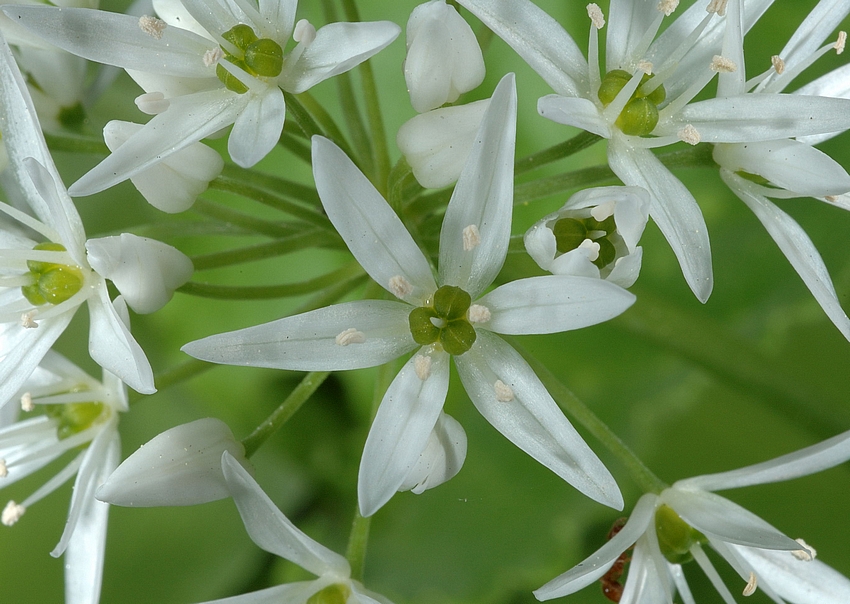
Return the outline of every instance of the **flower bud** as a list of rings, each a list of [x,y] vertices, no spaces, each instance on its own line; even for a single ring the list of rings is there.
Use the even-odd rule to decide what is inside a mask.
[[[460,470],[465,459],[467,447],[467,437],[461,425],[453,418],[445,413],[441,413],[436,424],[429,437],[428,441],[417,462],[411,469],[404,482],[397,490],[402,491],[410,490],[414,493],[420,494],[426,490],[440,485],[455,476]]]

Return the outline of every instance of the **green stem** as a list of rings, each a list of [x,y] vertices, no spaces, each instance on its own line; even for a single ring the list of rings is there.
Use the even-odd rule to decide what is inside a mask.
[[[313,279],[300,282],[266,286],[230,286],[207,283],[188,282],[176,290],[182,293],[202,297],[218,299],[246,300],[272,299],[298,296],[318,291],[337,283],[342,279],[354,274],[362,274],[362,270],[358,270],[360,265],[348,265],[338,270]]]
[[[312,395],[331,373],[329,372],[309,372],[274,412],[247,437],[241,441],[245,448],[246,456],[251,457],[266,440],[280,429]]]
[[[325,132],[313,118],[309,111],[304,107],[296,96],[287,92],[283,92],[287,110],[290,112],[307,139],[311,138],[315,135],[320,135],[325,136]]]
[[[411,168],[403,156],[402,156],[390,172],[388,190],[389,196],[388,200],[390,205],[398,216],[402,216],[402,208],[405,198],[405,183],[412,174]]]
[[[110,152],[104,141],[94,138],[82,137],[74,135],[68,134],[44,133],[45,140],[50,150],[55,151],[90,154],[107,156]]]
[[[603,139],[600,136],[583,130],[581,133],[568,140],[549,148],[517,160],[515,164],[515,175],[518,175],[577,153],[593,145]]]
[[[202,199],[197,199],[193,207],[196,212],[226,224],[233,225],[251,233],[280,238],[290,236],[303,230],[289,224],[272,222],[247,215],[219,204]]]
[[[352,156],[351,148],[343,133],[333,118],[319,102],[308,91],[297,94],[297,98],[301,103],[304,109],[310,113],[321,127],[327,137],[331,139],[350,157]]]
[[[554,399],[567,413],[596,438],[623,463],[638,486],[645,492],[659,493],[669,486],[657,477],[615,433],[561,382],[559,378],[542,363],[511,339],[511,343],[530,365]]]
[[[616,175],[608,166],[603,165],[585,168],[516,185],[514,193],[514,205],[524,204],[558,194],[583,187],[596,186],[606,184],[613,184],[618,182]]]
[[[240,248],[191,257],[195,271],[207,270],[275,257],[311,247],[339,247],[343,243],[327,234],[315,230],[299,233],[299,234],[269,242]]]
[[[350,293],[369,279],[368,275],[361,273],[355,275],[328,288],[300,305],[294,310],[292,314],[299,314],[327,306],[336,302],[343,297]]]
[[[191,359],[167,370],[155,376],[155,385],[160,392],[178,383],[185,381],[214,367],[214,364],[194,359]],[[146,396],[130,390],[128,398],[130,404],[137,402]]]
[[[238,183],[246,186],[264,190],[284,198],[289,198],[294,201],[301,202],[314,206],[320,205],[320,200],[314,187],[305,185],[256,170],[243,168],[232,164],[225,164],[223,172],[224,180],[228,180],[234,184]]]
[[[312,161],[311,150],[310,146],[302,139],[284,130],[282,133],[278,143],[283,147],[289,151],[299,159],[310,165]]]

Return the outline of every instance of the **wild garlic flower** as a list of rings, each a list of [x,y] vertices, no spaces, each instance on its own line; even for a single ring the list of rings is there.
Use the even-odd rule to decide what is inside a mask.
[[[128,234],[87,240],[81,220],[63,184],[49,153],[24,82],[7,45],[0,39],[0,125],[10,159],[6,182],[15,187],[36,217],[0,202],[0,211],[20,224],[20,230],[0,229],[0,280],[0,401],[6,401],[17,391],[68,324],[76,311],[84,302],[88,302],[90,317],[89,351],[93,359],[137,391],[148,394],[155,391],[151,368],[142,350],[118,314],[125,303],[138,312],[152,312],[168,302],[174,289],[189,279],[193,270],[191,261],[179,251],[162,243]],[[111,279],[122,294],[114,303],[110,300],[105,279]],[[30,240],[31,233],[40,238],[41,242]]]
[[[637,245],[646,225],[650,201],[648,193],[639,187],[601,187],[583,190],[573,195],[560,210],[546,216],[533,225],[525,234],[524,241],[528,253],[542,269],[557,274],[602,278],[622,287],[629,287],[638,279],[643,249]]]
[[[66,603],[71,604],[92,604],[98,602],[101,584],[109,506],[94,499],[95,490],[118,465],[120,458],[120,440],[117,428],[119,412],[127,411],[126,387],[116,376],[104,370],[103,381],[95,380],[59,354],[51,351],[46,354],[40,366],[33,372],[16,398],[23,410],[29,414],[39,409],[42,413],[0,428],[0,489],[32,474],[67,453],[74,452],[74,459],[21,503],[9,501],[0,515],[3,525],[11,526],[21,519],[28,509],[76,475],[67,521],[60,541],[51,553],[55,558],[65,554]]]
[[[745,597],[760,589],[774,601],[796,604],[842,604],[850,601],[850,580],[815,558],[815,550],[799,539],[791,539],[754,514],[718,495],[713,491],[789,480],[822,471],[850,460],[850,432],[846,432],[816,445],[761,463],[736,470],[681,480],[658,494],[645,494],[638,501],[627,523],[595,553],[578,565],[534,592],[538,600],[547,600],[571,594],[601,579],[607,584],[618,578],[623,568],[615,569],[617,578],[608,574],[624,553],[634,545],[627,578],[622,595],[622,602],[671,602],[677,590],[685,604],[695,604],[681,566],[694,559],[727,604],[734,604],[735,599],[714,568],[703,548],[709,545],[729,563],[742,580],[741,591]]]
[[[158,15],[138,17],[84,9],[18,6],[3,7],[7,16],[56,46],[90,60],[124,68],[147,93],[136,101],[142,110],[155,115],[146,125],[70,188],[72,196],[93,194],[139,174],[165,158],[233,124],[227,147],[233,161],[243,167],[253,166],[270,152],[279,140],[285,119],[284,91],[300,94],[325,79],[349,70],[378,52],[395,39],[401,28],[390,22],[334,23],[317,30],[304,19],[295,24],[296,0],[233,3],[226,0],[160,0],[153,2]],[[298,43],[287,55],[283,50],[291,37]]]
[[[482,54],[474,33],[466,21],[444,0],[432,0],[418,6],[412,12],[406,27],[407,53],[404,63],[404,74],[412,106],[417,112],[423,113],[457,100],[460,95],[477,87],[484,80],[485,68]]]
[[[497,86],[466,164],[446,210],[440,238],[439,278],[396,214],[365,177],[337,146],[319,136],[313,139],[314,176],[324,208],[351,251],[370,276],[398,300],[368,300],[345,303],[229,333],[212,336],[186,345],[183,350],[195,357],[213,362],[309,371],[354,369],[375,366],[414,352],[387,390],[369,433],[360,466],[358,491],[361,512],[372,516],[406,482],[440,416],[448,389],[450,357],[454,359],[467,393],[484,417],[511,441],[588,496],[613,507],[622,506],[621,495],[610,473],[582,440],[523,358],[497,334],[553,333],[599,323],[623,312],[633,301],[633,296],[615,285],[596,279],[552,275],[509,282],[482,296],[498,274],[506,257],[511,226],[516,98],[513,77],[510,73]]]
[[[538,110],[543,117],[591,132],[608,139],[608,160],[613,171],[626,185],[644,187],[651,195],[650,215],[668,240],[681,265],[685,279],[699,300],[706,301],[713,287],[709,239],[704,219],[692,194],[649,150],[678,142],[747,143],[836,131],[850,127],[850,102],[840,99],[794,95],[733,95],[691,103],[717,72],[736,72],[735,59],[722,53],[729,14],[741,15],[741,30],[746,33],[773,0],[747,0],[738,13],[737,1],[698,0],[658,35],[662,20],[676,11],[678,0],[647,1],[611,0],[607,25],[601,9],[595,4],[587,5],[591,24],[587,60],[564,28],[529,0],[458,0],[517,51],[557,93],[539,99]],[[599,73],[598,36],[601,28],[607,27],[605,73]],[[742,56],[742,49],[728,49],[735,57]]]

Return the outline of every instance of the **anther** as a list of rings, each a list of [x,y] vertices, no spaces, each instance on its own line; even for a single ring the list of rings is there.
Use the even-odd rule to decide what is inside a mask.
[[[335,339],[335,343],[340,346],[347,346],[350,344],[360,344],[366,342],[366,337],[364,333],[354,328],[348,328],[337,335]]]
[[[296,23],[292,37],[297,43],[302,43],[306,46],[310,45],[316,36],[316,29],[305,19],[301,19]]]
[[[778,55],[773,55],[771,58],[771,62],[774,69],[776,73],[781,75],[785,69],[785,63],[783,59]]]
[[[21,407],[24,412],[30,412],[34,410],[35,406],[33,402],[32,396],[30,392],[25,392],[21,397]]]
[[[710,64],[710,69],[715,72],[720,72],[731,73],[737,71],[737,65],[733,61],[719,55],[714,55]]]
[[[817,552],[814,548],[809,545],[802,539],[798,537],[795,541],[802,546],[803,549],[795,550],[791,552],[793,556],[799,560],[808,562],[814,560],[817,554]]]
[[[756,576],[753,572],[750,572],[749,579],[742,593],[744,597],[750,596],[755,593],[758,583]]]
[[[594,27],[598,30],[603,28],[605,24],[605,20],[604,15],[600,7],[596,3],[592,3],[587,5],[587,12],[590,19]]]
[[[657,10],[667,16],[671,15],[675,11],[678,6],[680,0],[661,0],[657,6]]]
[[[5,459],[0,459],[0,478],[4,478],[8,476],[8,470]]]
[[[847,33],[844,31],[839,31],[838,38],[836,42],[833,47],[838,55],[842,54],[845,48],[847,37]]]
[[[389,291],[398,298],[402,299],[410,295],[413,291],[413,286],[406,278],[400,275],[397,275],[390,278],[388,286],[389,286]]]
[[[139,18],[139,28],[145,33],[156,39],[161,39],[164,31],[167,25],[164,21],[157,18],[146,15]]]
[[[600,244],[596,242],[589,239],[584,239],[578,247],[580,249],[588,250],[589,254],[587,259],[594,263],[599,257],[600,249],[601,248]]]
[[[692,124],[687,124],[677,132],[677,137],[682,141],[693,146],[698,144],[701,140],[701,137],[697,129]]]
[[[5,507],[0,515],[0,522],[6,526],[12,526],[23,516],[26,511],[25,507],[11,500],[10,500]]]
[[[491,318],[491,311],[485,306],[476,304],[469,307],[467,317],[470,323],[487,323]]]
[[[637,63],[637,69],[641,71],[647,75],[651,75],[653,71],[653,63],[649,61],[642,60]]]
[[[725,16],[726,8],[728,0],[711,0],[706,10],[709,13],[714,13],[721,17]]]
[[[509,402],[513,401],[515,397],[514,392],[511,387],[500,380],[496,380],[494,384],[494,388],[496,399],[500,402]]]
[[[38,327],[38,324],[34,321],[35,311],[29,311],[21,315],[21,323],[22,327],[29,329],[33,329]]]
[[[833,203],[835,203],[838,201],[838,196],[832,195],[828,195],[823,198],[828,202]]]
[[[464,228],[462,233],[463,245],[464,251],[470,251],[479,245],[481,242],[480,234],[477,226],[473,224]]]
[[[431,373],[432,360],[430,356],[424,355],[416,355],[414,359],[414,370],[417,376],[421,381],[425,381],[430,377]]]
[[[210,49],[205,52],[203,56],[203,61],[205,66],[210,67],[217,64],[224,56],[224,53],[220,47],[215,47],[217,48]]]

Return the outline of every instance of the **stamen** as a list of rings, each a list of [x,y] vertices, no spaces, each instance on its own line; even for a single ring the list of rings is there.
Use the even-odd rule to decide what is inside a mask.
[[[645,60],[642,60],[637,63],[637,69],[650,76],[653,72],[653,63]]]
[[[360,344],[366,342],[366,337],[364,333],[352,327],[345,330],[336,336],[335,341],[338,346],[347,346],[350,344]]]
[[[601,248],[600,244],[589,239],[585,239],[578,247],[580,249],[588,250],[589,252],[588,258],[591,262],[595,262],[599,257],[600,248]]]
[[[30,392],[25,392],[21,397],[21,407],[24,412],[29,412],[33,411],[35,407],[32,396]]]
[[[678,6],[680,0],[661,0],[657,6],[657,10],[667,16],[671,15],[675,11]]]
[[[753,572],[750,572],[749,579],[742,593],[745,597],[753,595],[757,589],[758,583],[756,576]]]
[[[28,312],[21,315],[21,324],[23,328],[31,329],[38,328],[38,324],[32,319],[36,315],[36,311],[33,310]]]
[[[157,18],[146,15],[139,18],[139,28],[145,33],[158,40],[162,38],[164,30],[167,26],[166,22]]]
[[[828,195],[824,197],[825,200],[831,203],[835,203],[839,200],[838,196],[832,195]]]
[[[165,98],[163,92],[151,92],[140,95],[135,99],[135,103],[140,111],[149,115],[157,115],[167,110],[171,102]]]
[[[711,0],[706,10],[709,13],[717,14],[719,17],[725,16],[727,4],[728,0]]]
[[[464,251],[470,251],[479,245],[481,242],[480,234],[477,226],[473,224],[464,228],[462,234]]]
[[[296,23],[292,37],[297,43],[302,43],[306,46],[310,45],[316,37],[316,29],[305,19],[301,19]]]
[[[224,57],[224,53],[220,47],[216,47],[208,50],[204,53],[203,58],[204,65],[208,67],[212,66],[216,64]]]
[[[693,146],[697,145],[701,141],[701,137],[697,129],[689,123],[677,132],[678,139]]]
[[[8,476],[8,470],[5,459],[0,459],[0,478],[4,478]]]
[[[402,299],[408,296],[413,292],[413,285],[401,275],[396,275],[391,278],[389,282],[389,291],[398,298]]]
[[[510,402],[514,400],[515,396],[512,388],[500,380],[496,380],[494,384],[494,388],[496,399],[500,402]]]
[[[847,33],[844,31],[839,31],[838,38],[834,46],[833,47],[838,55],[842,54],[845,48],[847,37]]]
[[[737,71],[737,65],[732,61],[719,55],[715,55],[712,59],[710,66],[710,69],[714,72],[720,72],[731,73]]]
[[[808,545],[803,539],[799,538],[795,540],[799,544],[804,548],[799,550],[795,550],[791,552],[793,556],[799,560],[809,562],[815,559],[817,552],[814,548]]]
[[[15,501],[10,500],[0,515],[0,522],[6,526],[12,526],[23,516],[26,511],[25,507],[14,502]]]
[[[417,376],[421,381],[427,380],[430,376],[431,372],[432,360],[430,356],[424,355],[416,355],[414,359],[414,369]]]
[[[605,24],[605,20],[604,15],[600,7],[596,3],[592,3],[587,5],[587,12],[590,19],[594,27],[598,30],[603,28]]]
[[[773,67],[777,74],[782,74],[785,70],[785,63],[783,59],[778,55],[773,55],[771,58],[771,62]]]
[[[469,307],[467,317],[470,323],[487,323],[491,318],[491,311],[485,306],[476,304]]]

